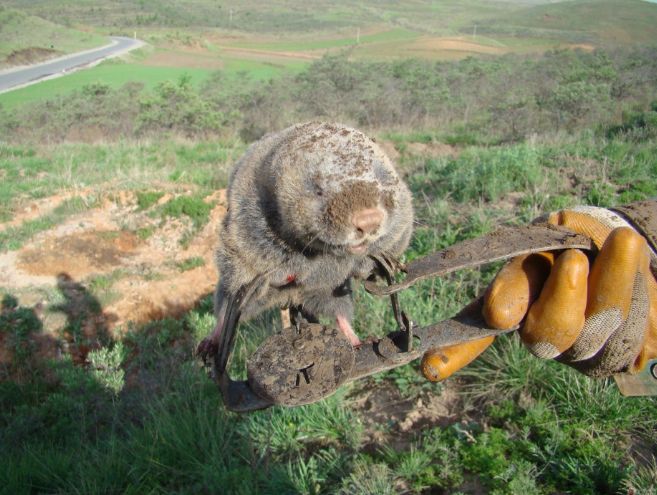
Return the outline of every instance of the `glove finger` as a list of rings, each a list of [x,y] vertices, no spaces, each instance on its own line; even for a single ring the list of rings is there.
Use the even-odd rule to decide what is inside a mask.
[[[648,325],[642,349],[635,361],[630,368],[630,372],[635,373],[643,369],[649,360],[657,358],[657,282],[653,276],[648,277],[648,297],[650,308],[648,319]]]
[[[444,380],[460,369],[466,366],[482,353],[486,349],[491,345],[494,340],[494,335],[466,343],[428,351],[424,354],[421,365],[421,369],[424,377],[433,382]]]
[[[546,359],[555,358],[570,347],[576,340],[585,323],[585,313],[587,301],[587,285],[589,270],[589,261],[586,255],[580,251],[573,249],[564,252],[558,257],[538,299],[531,307],[528,313],[526,321],[520,333],[520,337],[534,355]]]
[[[622,227],[614,230],[608,237],[601,249],[592,267],[589,279],[586,315],[584,327],[570,349],[563,353],[559,360],[575,367],[584,373],[594,376],[607,376],[627,368],[639,353],[644,339],[648,314],[648,301],[646,277],[649,264],[649,254],[645,239],[632,229],[627,227]]]
[[[493,328],[504,329],[512,328],[520,323],[525,316],[529,307],[538,296],[544,283],[550,272],[554,258],[553,253],[536,253],[515,258],[501,269],[492,283],[488,287],[484,296],[484,304],[482,312],[487,324]]]
[[[564,210],[551,213],[548,217],[548,223],[565,227],[566,228],[585,235],[593,240],[598,249],[603,245],[610,232],[613,228],[606,225],[593,216],[587,213],[573,210]]]

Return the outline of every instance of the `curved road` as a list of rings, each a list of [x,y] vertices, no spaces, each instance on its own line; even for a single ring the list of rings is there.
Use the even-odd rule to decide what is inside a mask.
[[[0,71],[0,93],[39,82],[39,81],[59,76],[69,72],[93,65],[107,58],[116,56],[142,46],[144,42],[132,38],[122,37],[111,37],[112,43],[106,46],[60,57],[56,59],[33,65]]]

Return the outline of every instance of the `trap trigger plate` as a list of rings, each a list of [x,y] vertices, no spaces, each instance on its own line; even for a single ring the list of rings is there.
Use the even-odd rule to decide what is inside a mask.
[[[349,342],[339,330],[321,325],[303,323],[296,327],[289,327],[270,337],[256,350],[247,363],[248,382],[255,394],[274,405],[297,406],[314,402],[335,392],[350,376],[355,360],[354,350]]]

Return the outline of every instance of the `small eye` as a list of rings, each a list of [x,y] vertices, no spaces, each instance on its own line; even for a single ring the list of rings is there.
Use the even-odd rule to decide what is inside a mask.
[[[323,190],[318,184],[314,184],[314,191],[316,196],[321,197],[324,195],[324,191]]]

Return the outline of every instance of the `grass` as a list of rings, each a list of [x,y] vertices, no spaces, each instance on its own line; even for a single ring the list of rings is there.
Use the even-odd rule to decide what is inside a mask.
[[[214,71],[205,69],[180,68],[172,67],[157,67],[147,66],[137,63],[125,63],[118,61],[107,61],[95,67],[54,79],[6,93],[0,94],[0,104],[9,109],[25,103],[39,101],[68,93],[83,86],[96,83],[102,83],[108,85],[112,88],[118,88],[129,82],[141,82],[146,88],[153,89],[161,82],[178,80],[182,76],[189,77],[192,84],[199,85]]]
[[[144,190],[151,186],[152,182],[165,177],[169,182],[181,184],[193,184],[208,192],[226,186],[230,165],[245,147],[241,143],[228,140],[224,142],[217,141],[194,143],[182,141],[132,144],[124,143],[91,145],[77,144],[21,148],[0,144],[0,169],[4,178],[0,186],[0,219],[5,221],[11,218],[21,206],[34,199],[42,198],[63,190],[73,190],[110,183],[117,189],[131,189]]]
[[[309,62],[296,60],[282,61],[279,59],[269,61],[266,56],[259,60],[242,59],[242,58],[226,55],[221,58],[224,62],[225,72],[228,77],[228,81],[241,73],[246,73],[252,80],[267,80],[281,75],[298,72],[307,66]]]
[[[137,191],[136,195],[137,199],[137,204],[140,209],[144,210],[149,208],[158,202],[164,195],[164,193],[160,191]]]
[[[462,414],[477,411],[475,417],[443,427],[432,426],[416,431],[409,447],[383,443],[366,446],[360,410],[352,409],[344,398],[350,387],[319,403],[298,408],[276,408],[246,415],[228,414],[217,400],[215,387],[188,357],[194,343],[212,329],[211,302],[207,299],[182,320],[165,320],[130,329],[120,344],[110,344],[92,355],[93,368],[88,372],[65,361],[46,365],[58,380],[57,393],[36,379],[24,384],[1,382],[0,437],[8,448],[2,450],[0,480],[13,494],[34,491],[99,493],[109,491],[142,491],[183,492],[211,491],[218,486],[229,493],[421,493],[429,489],[455,494],[473,476],[487,493],[550,493],[567,490],[585,494],[615,493],[623,487],[654,488],[654,470],[627,457],[627,442],[648,442],[655,430],[654,399],[623,400],[611,384],[594,382],[558,364],[531,359],[515,338],[504,339],[460,375],[469,383]],[[9,318],[25,318],[20,343],[40,325],[29,309],[15,304]],[[262,335],[272,321],[269,313],[245,328]],[[239,336],[237,354],[250,354],[257,341]],[[134,385],[136,376],[151,376],[157,385],[144,388]]]
[[[28,220],[15,227],[9,227],[0,232],[0,252],[17,250],[27,241],[39,233],[50,229],[75,214],[80,213],[92,207],[94,203],[78,196],[64,201],[51,212],[32,220]]]
[[[275,51],[296,52],[305,52],[311,50],[323,50],[333,48],[341,48],[357,45],[357,33],[354,31],[353,36],[347,37],[332,37],[324,39],[302,39],[290,41],[280,41],[274,40],[260,41],[242,40],[235,42],[229,42],[227,46]],[[413,40],[418,37],[418,33],[406,29],[398,28],[381,30],[370,34],[361,34],[358,42],[364,44],[382,42],[399,42]]]
[[[197,257],[193,257],[187,258],[181,261],[176,263],[178,270],[182,272],[194,269],[200,267],[205,266],[205,260],[201,257],[195,256]]]
[[[116,300],[120,295],[112,289],[113,285],[128,274],[124,269],[118,269],[109,273],[101,275],[94,276],[85,281],[85,285],[93,296],[97,298],[101,305],[107,305]]]
[[[567,41],[582,42],[591,41],[609,43],[649,43],[654,41],[654,27],[657,20],[657,6],[641,0],[605,0],[594,2],[587,0],[579,0],[574,2],[539,5],[512,13],[496,20],[489,20],[490,32],[504,32],[510,30],[523,31],[529,38],[533,35],[542,35]]]
[[[124,62],[110,60],[92,68],[80,71],[61,77],[45,81],[35,85],[0,94],[0,105],[9,110],[30,102],[36,102],[67,94],[86,85],[101,83],[115,89],[129,83],[140,83],[147,89],[151,90],[164,81],[178,81],[182,77],[188,78],[193,86],[198,87],[217,70],[203,68],[152,66],[136,62]],[[307,66],[308,62],[295,60],[285,61],[278,60],[270,61],[265,57],[261,60],[252,60],[227,55],[221,57],[224,67],[221,71],[226,77],[226,82],[235,84],[242,73],[246,74],[253,80],[267,80],[285,73],[295,73]]]
[[[6,59],[12,52],[28,48],[38,48],[52,50],[55,55],[61,55],[108,44],[109,40],[105,37],[94,33],[80,31],[50,22],[39,17],[27,15],[22,11],[0,7],[0,68],[7,64]],[[27,62],[22,60],[21,65]]]
[[[179,196],[162,205],[160,212],[161,216],[168,217],[179,218],[184,216],[190,219],[196,228],[199,228],[206,224],[209,219],[209,214],[213,205],[204,201],[203,196],[196,195],[194,196]]]
[[[52,211],[39,217],[0,231],[0,252],[16,250],[40,232],[51,229],[73,215],[96,205],[101,191],[106,192],[109,182],[115,190],[136,189],[139,205],[145,209],[159,199],[163,193],[143,190],[164,175],[173,184],[193,185],[200,191],[210,192],[226,185],[229,166],[243,148],[241,144],[232,142],[220,143],[215,141],[203,143],[143,143],[136,146],[125,143],[102,145],[71,145],[56,147],[17,148],[0,144],[0,170],[5,178],[0,185],[0,221],[10,220],[20,209],[34,200],[62,191],[78,190],[87,187],[98,188],[96,196],[76,197],[65,201]],[[202,195],[189,198],[177,198],[162,206],[161,215],[179,216],[183,215],[192,219],[194,233],[206,223],[211,206],[202,201]],[[152,229],[145,227],[136,233],[143,239],[150,236]]]

